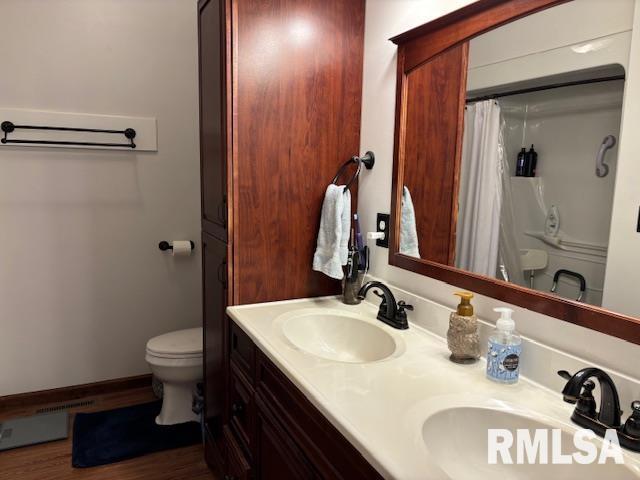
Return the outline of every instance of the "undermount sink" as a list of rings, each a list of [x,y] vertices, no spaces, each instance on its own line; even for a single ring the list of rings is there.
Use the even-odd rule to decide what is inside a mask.
[[[385,327],[376,325],[377,320],[372,321],[361,315],[339,310],[311,309],[306,309],[300,311],[288,313],[280,317],[278,322],[286,339],[297,348],[315,356],[333,361],[349,363],[367,363],[379,361],[401,353],[401,341],[387,331]]]
[[[546,478],[555,480],[624,479],[639,478],[640,473],[636,462],[628,461],[625,455],[625,464],[615,464],[611,457],[604,465],[596,463],[584,465],[575,462],[563,465],[552,464],[551,429],[562,429],[561,439],[562,453],[569,454],[576,451],[573,441],[574,429],[569,425],[556,424],[505,409],[467,406],[440,409],[428,417],[422,426],[422,437],[432,458],[451,480],[460,480],[484,478],[535,479]],[[516,464],[516,438],[518,429],[527,429],[533,439],[536,429],[549,429],[547,433],[549,439],[548,458],[549,464],[527,463],[525,454],[523,464]],[[513,445],[509,451],[514,464],[503,464],[499,453],[495,465],[488,465],[488,429],[507,429],[514,437]],[[599,456],[602,444],[599,438],[592,441],[596,445]]]

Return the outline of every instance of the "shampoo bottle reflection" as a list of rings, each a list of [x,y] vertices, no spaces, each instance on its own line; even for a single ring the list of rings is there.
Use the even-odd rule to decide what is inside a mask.
[[[520,336],[515,330],[515,321],[511,318],[513,309],[501,307],[502,308],[494,308],[494,312],[498,312],[502,315],[497,321],[496,328],[489,338],[488,344],[487,361],[487,378],[497,382],[510,384],[518,381],[519,376],[522,341]]]
[[[471,292],[458,292],[454,294],[460,297],[461,299],[456,311],[451,313],[449,321],[449,328],[447,334],[447,341],[450,352],[451,350],[450,360],[456,363],[466,364],[476,362],[480,356],[480,351],[477,319],[470,301],[473,296]]]

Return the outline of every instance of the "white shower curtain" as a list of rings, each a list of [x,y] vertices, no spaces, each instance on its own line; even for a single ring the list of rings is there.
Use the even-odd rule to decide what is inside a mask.
[[[495,100],[487,100],[467,106],[465,113],[463,146],[459,195],[458,226],[456,248],[456,267],[483,275],[495,277],[498,269],[500,234],[500,224],[502,205],[502,191],[501,164],[503,152],[501,140],[501,126],[500,107]]]

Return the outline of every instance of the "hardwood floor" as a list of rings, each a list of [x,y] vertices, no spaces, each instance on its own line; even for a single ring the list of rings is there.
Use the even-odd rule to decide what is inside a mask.
[[[204,461],[202,446],[198,445],[161,452],[109,465],[85,469],[74,469],[71,465],[71,451],[72,443],[71,436],[66,440],[0,452],[0,480],[64,480],[71,479],[112,480],[208,480],[214,479]],[[104,410],[151,401],[155,398],[150,387],[144,387],[114,393],[82,398],[72,403],[93,401],[90,405],[69,409],[72,423],[75,413]],[[41,408],[58,405],[58,403],[21,407],[17,406],[0,412],[0,422],[7,419],[34,414]],[[70,435],[73,428],[71,422]]]

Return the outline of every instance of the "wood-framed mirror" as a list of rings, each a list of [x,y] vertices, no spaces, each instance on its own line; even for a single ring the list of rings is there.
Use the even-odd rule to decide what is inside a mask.
[[[618,165],[631,159],[617,158],[631,31],[604,23],[597,12],[584,11],[599,3],[580,0],[482,0],[390,39],[398,46],[395,135],[389,264],[640,345],[640,305],[633,311],[633,286],[629,286],[629,304],[621,305],[619,289],[625,274],[609,264],[610,248],[618,235],[610,222],[614,211],[627,208],[615,194]],[[615,8],[630,8],[633,17],[633,0],[615,2]]]

